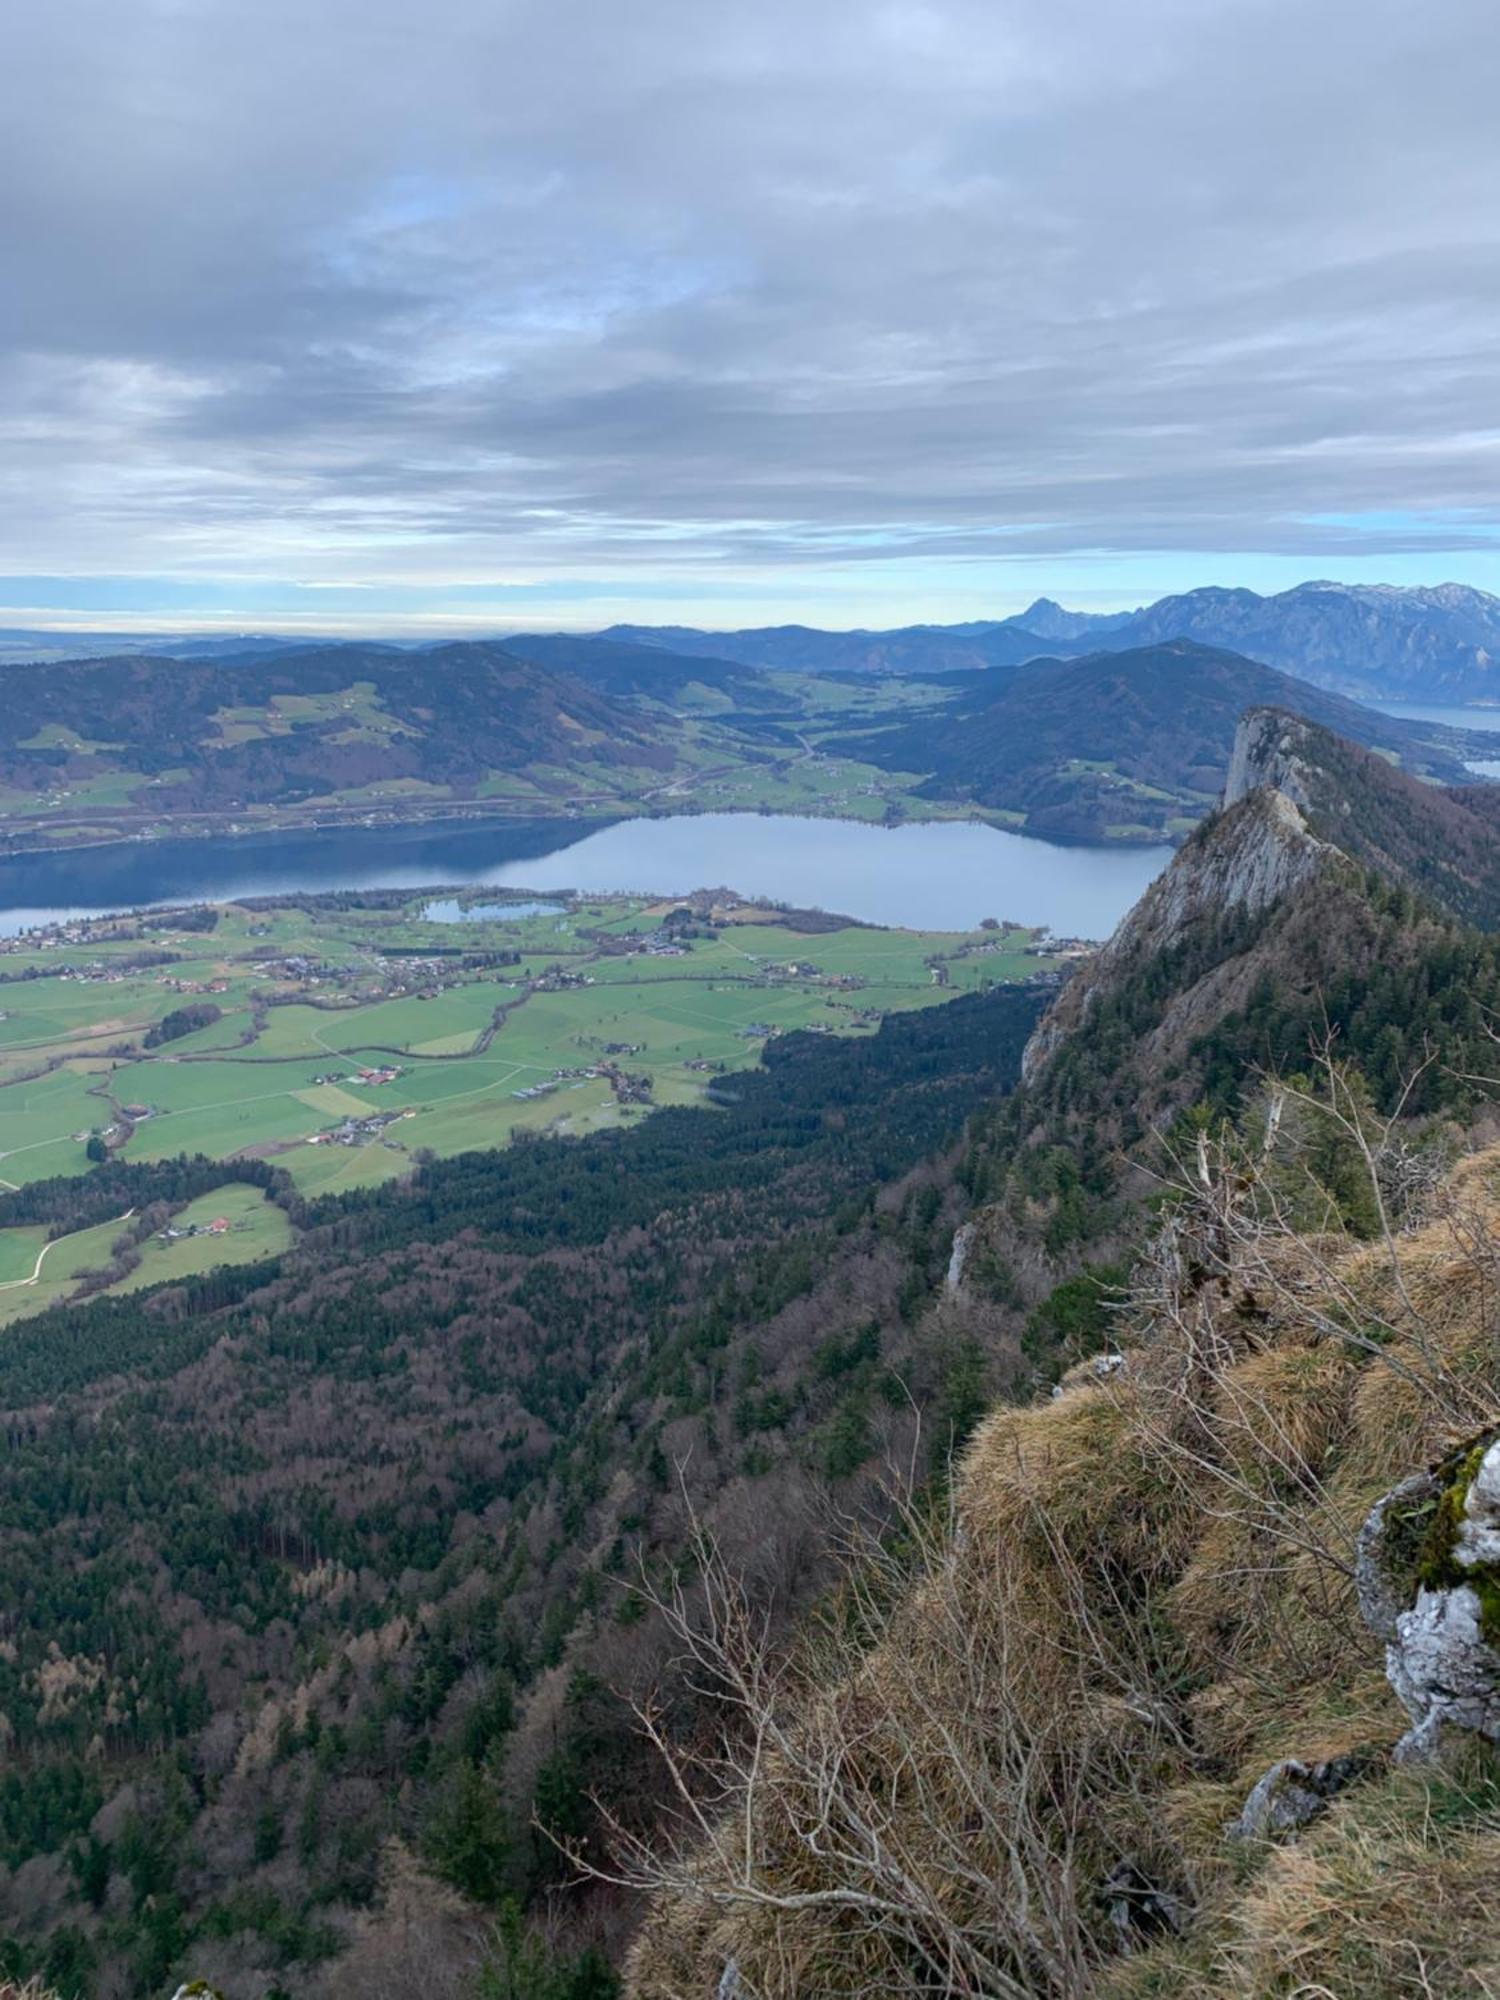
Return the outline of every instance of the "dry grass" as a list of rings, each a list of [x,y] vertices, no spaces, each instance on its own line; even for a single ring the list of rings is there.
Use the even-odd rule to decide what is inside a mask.
[[[1500,1943],[1494,1924],[1500,1901],[1500,1801],[1492,1760],[1425,1780],[1406,1772],[1352,1795],[1296,1840],[1269,1850],[1254,1873],[1182,1942],[1108,1968],[1098,1991],[1108,2000],[1189,2000],[1208,1992],[1232,2000],[1299,1994],[1305,2000],[1495,2000],[1500,1993]]]
[[[732,1961],[746,2000],[917,1993],[1125,2000],[1206,1994],[1372,2000],[1500,1994],[1500,1819],[1492,1771],[1427,1784],[1379,1764],[1294,1841],[1252,1853],[1225,1840],[1225,1824],[1270,1762],[1390,1745],[1405,1726],[1353,1597],[1353,1540],[1374,1499],[1496,1413],[1500,1152],[1467,1163],[1431,1201],[1426,1225],[1366,1244],[1296,1237],[1208,1172],[1143,1296],[1126,1367],[1105,1381],[1075,1380],[1055,1402],[993,1414],[965,1455],[952,1525],[934,1536],[911,1523],[912,1576],[890,1612],[889,1578],[852,1586],[860,1644],[836,1631],[760,1680],[733,1669],[724,1737],[698,1761],[663,1743],[684,1787],[683,1839],[669,1852],[624,1854],[621,1874],[656,1897],[628,1972],[633,2000],[710,1995]],[[1096,1892],[1124,1859],[1194,1913],[1186,1934],[1124,1956]],[[702,1603],[677,1607],[687,1644],[702,1643]],[[703,1671],[721,1675],[723,1654],[709,1641]]]

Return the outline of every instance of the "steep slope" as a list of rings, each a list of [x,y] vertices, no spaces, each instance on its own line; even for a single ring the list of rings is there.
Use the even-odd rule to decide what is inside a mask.
[[[1467,1116],[1496,1069],[1488,1025],[1500,1007],[1500,939],[1455,915],[1492,903],[1499,839],[1481,815],[1465,813],[1448,861],[1443,852],[1453,803],[1299,718],[1250,715],[1235,750],[1235,800],[1199,828],[1105,946],[1066,984],[1027,1048],[1025,1088],[1006,1104],[976,1115],[963,1177],[976,1203],[954,1256],[953,1283],[971,1300],[1030,1314],[1027,1349],[1043,1376],[1104,1327],[1092,1271],[1112,1281],[1139,1244],[1142,1209],[1191,1118],[1239,1113],[1270,1074],[1319,1073],[1326,1058],[1354,1066],[1374,1108],[1411,1117]],[[1282,778],[1308,805],[1277,788]]]
[[[1011,2000],[1266,2000],[1284,1994],[1485,2000],[1496,1968],[1492,1902],[1500,1871],[1500,1783],[1479,1723],[1449,1727],[1440,1761],[1406,1749],[1416,1694],[1403,1672],[1425,1603],[1420,1514],[1395,1557],[1388,1614],[1370,1585],[1371,1524],[1428,1488],[1464,1516],[1471,1460],[1500,1471],[1500,1392],[1487,1325],[1497,1208],[1495,1150],[1477,1157],[1410,1220],[1395,1254],[1324,1236],[1317,1244],[1277,1229],[1234,1174],[1181,1197],[1161,1242],[1161,1280],[1117,1326],[1110,1366],[1081,1368],[1052,1399],[991,1415],[964,1460],[947,1529],[913,1527],[905,1588],[891,1596],[891,1564],[859,1583],[810,1656],[779,1667],[771,1695],[706,1636],[699,1644],[749,1712],[753,1748],[726,1721],[724,1759],[737,1778],[730,1815],[678,1851],[631,1858],[659,1889],[626,1979],[630,2000],[750,1993],[759,2000],[957,1993]],[[1473,1679],[1500,1724],[1500,1651],[1476,1639],[1464,1659]],[[1496,1516],[1470,1504],[1475,1531]]]
[[[1239,725],[1223,801],[1228,808],[1259,787],[1271,787],[1300,807],[1312,828],[1391,880],[1406,884],[1455,917],[1484,929],[1500,928],[1500,853],[1495,836],[1496,787],[1478,785],[1447,793],[1391,769],[1386,759],[1284,710],[1262,709],[1250,712]]]
[[[972,1136],[963,1176],[981,1204],[959,1238],[950,1278],[1014,1303],[1050,1275],[1064,1278],[1032,1329],[1081,1357],[1050,1395],[991,1413],[958,1470],[950,1512],[912,1509],[901,1544],[866,1555],[808,1648],[765,1665],[738,1622],[735,1578],[712,1568],[682,1624],[728,1698],[709,1756],[672,1752],[685,1792],[712,1783],[698,1828],[678,1842],[618,1842],[626,1874],[655,1892],[626,1980],[631,2000],[720,1991],[765,1999],[958,1992],[1004,2000],[1264,2000],[1276,1993],[1485,1996],[1496,1968],[1491,1906],[1500,1871],[1500,1395],[1490,1311],[1500,1227],[1500,1150],[1461,1160],[1455,1123],[1415,1122],[1419,1111],[1466,1118],[1492,1094],[1488,1021],[1500,996],[1500,947],[1376,869],[1410,867],[1413,795],[1401,777],[1296,718],[1254,715],[1236,745],[1234,793],[1049,1011],[1028,1052],[1026,1084]],[[1099,1272],[1067,1277],[1106,1238],[1119,1253],[1107,1311]],[[1351,771],[1345,850],[1316,829]]]
[[[1278,959],[1280,977],[1322,977],[1372,962],[1370,942],[1355,944],[1355,933],[1368,928],[1369,870],[1420,895],[1428,910],[1412,909],[1412,927],[1442,928],[1444,920],[1500,929],[1500,838],[1487,819],[1456,797],[1419,784],[1372,753],[1284,710],[1256,709],[1244,716],[1235,734],[1221,811],[1187,846],[1126,917],[1103,949],[1076,974],[1050,1011],[1027,1056],[1034,1075],[1052,1049],[1065,1044],[1094,1011],[1129,989],[1144,969],[1187,951],[1189,940],[1220,936],[1248,939],[1249,952],[1227,954],[1199,983],[1176,973],[1172,1003],[1154,1028],[1148,1049],[1169,1046],[1171,1062],[1181,1061],[1188,1037],[1223,1018]],[[1282,925],[1304,926],[1310,911],[1325,934],[1321,945],[1282,932]]]
[[[1483,1018],[1499,998],[1500,948],[1471,924],[1500,925],[1500,838],[1482,816],[1302,718],[1264,710],[1249,713],[1237,731],[1223,809],[1197,831],[1098,953],[1068,982],[1027,1051],[1028,1105],[1014,1114],[1052,1132],[1129,1150],[1203,1095],[1227,1104],[1256,1069],[1300,1068],[1325,1040],[1363,1068],[1381,1101],[1393,1104],[1411,1073],[1421,1071],[1413,1108],[1432,1109],[1466,1095],[1448,1069],[1421,1069],[1426,1046],[1442,1043],[1450,1067],[1485,1073]]]
[[[845,738],[842,746],[890,768],[931,772],[927,796],[965,799],[1022,816],[1027,831],[1055,837],[1160,839],[1183,831],[1219,794],[1240,715],[1250,706],[1269,705],[1294,710],[1398,760],[1413,773],[1452,784],[1465,778],[1460,735],[1370,711],[1236,654],[1178,639],[1165,644],[1071,661],[1042,661],[1004,674],[979,677],[944,711],[866,738]]]

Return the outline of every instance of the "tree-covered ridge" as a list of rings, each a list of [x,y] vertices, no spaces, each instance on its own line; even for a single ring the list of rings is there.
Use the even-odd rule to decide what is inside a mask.
[[[556,768],[573,773],[574,789],[599,791],[656,777],[661,783],[679,769],[681,734],[571,675],[541,667],[490,642],[466,642],[407,653],[376,646],[328,646],[211,662],[134,656],[5,668],[0,777],[18,810],[29,796],[69,786],[85,795],[110,775],[137,782],[138,799],[156,815],[292,802],[370,786],[416,782],[470,798],[490,775]]]
[[[1236,755],[1247,763],[1243,776],[1231,767],[1231,801],[1241,782],[1279,786],[1294,800],[1314,833],[1394,883],[1403,884],[1453,918],[1489,931],[1500,927],[1500,790],[1484,783],[1443,790],[1392,767],[1388,758],[1284,708],[1251,710],[1240,722]]]
[[[1452,784],[1466,780],[1462,733],[1385,715],[1233,652],[1179,640],[1134,650],[1094,654],[1080,660],[1046,660],[971,677],[948,708],[841,745],[891,769],[930,772],[924,793],[1018,813],[1028,832],[1074,839],[1171,837],[1201,818],[1219,797],[1240,717],[1249,706],[1270,705],[1304,716],[1354,742],[1372,746],[1418,775]]]

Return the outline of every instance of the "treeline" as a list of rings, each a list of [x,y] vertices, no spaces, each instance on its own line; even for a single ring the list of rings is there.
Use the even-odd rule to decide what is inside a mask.
[[[714,1092],[714,1110],[668,1107],[634,1126],[573,1140],[519,1138],[502,1153],[470,1153],[432,1164],[410,1182],[309,1201],[294,1216],[302,1227],[330,1226],[341,1245],[383,1249],[415,1241],[436,1241],[470,1227],[515,1250],[599,1242],[607,1233],[648,1222],[665,1208],[719,1192],[747,1201],[758,1191],[781,1186],[790,1169],[812,1189],[880,1184],[935,1147],[983,1098],[1009,1085],[1044,999],[1031,989],[1005,988],[959,998],[940,1008],[887,1016],[876,1035],[859,1039],[794,1033],[768,1043],[761,1067],[722,1078]]]
[[[112,1158],[84,1176],[56,1176],[0,1193],[0,1228],[45,1224],[51,1237],[58,1237],[114,1219],[128,1209],[163,1203],[177,1207],[230,1183],[260,1187],[284,1206],[293,1199],[293,1185],[284,1171],[258,1159],[213,1160],[201,1154],[141,1164]]]
[[[212,1002],[200,1001],[170,1011],[148,1029],[143,1039],[143,1047],[151,1049],[185,1037],[201,1029],[214,1025],[222,1016],[222,1009]]]

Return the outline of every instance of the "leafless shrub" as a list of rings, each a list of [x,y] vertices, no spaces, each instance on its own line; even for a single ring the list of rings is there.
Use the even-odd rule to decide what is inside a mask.
[[[693,1575],[649,1596],[676,1640],[692,1690],[717,1719],[699,1740],[684,1745],[652,1699],[637,1703],[637,1718],[670,1773],[675,1809],[665,1834],[641,1835],[603,1807],[613,1859],[604,1865],[575,1856],[584,1872],[663,1900],[648,1954],[657,1969],[632,1990],[663,1996],[678,1991],[659,1972],[674,1950],[662,1933],[691,1909],[701,1922],[731,1921],[739,1993],[771,1995],[896,1991],[976,1996],[1082,1996],[1109,1935],[1094,1890],[1123,1845],[1150,1846],[1149,1828],[1098,1810],[1101,1796],[1119,1797],[1132,1760],[1173,1754],[1171,1719],[1151,1693],[1153,1663],[1142,1655],[1138,1619],[1108,1617],[1108,1595],[1039,1516],[1032,1520],[1048,1582],[1034,1591],[1036,1548],[1025,1564],[906,1503],[897,1541],[865,1542],[842,1593],[809,1637],[783,1646],[699,1523],[692,1530]]]

